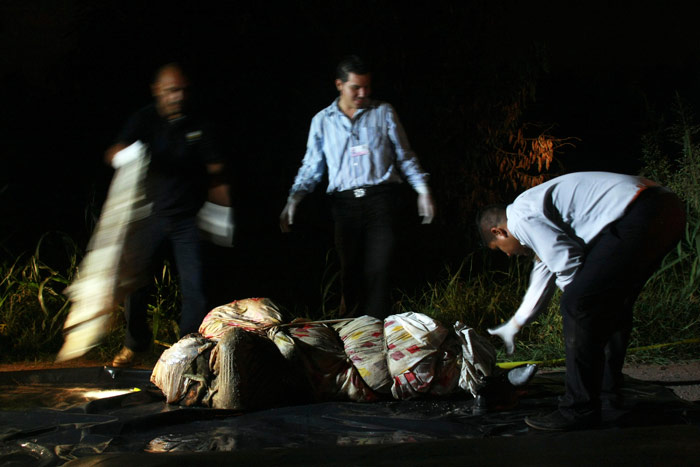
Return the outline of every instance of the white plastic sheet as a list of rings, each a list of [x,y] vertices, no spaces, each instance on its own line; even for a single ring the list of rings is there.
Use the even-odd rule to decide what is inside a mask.
[[[103,209],[89,244],[87,254],[79,265],[77,277],[65,291],[72,303],[64,328],[64,343],[57,357],[57,362],[79,357],[98,344],[108,329],[116,308],[130,292],[142,285],[145,265],[139,251],[140,242],[138,238],[141,223],[148,218],[152,208],[145,195],[145,179],[149,158],[145,146],[138,141],[119,153],[126,151],[128,155],[114,174]]]

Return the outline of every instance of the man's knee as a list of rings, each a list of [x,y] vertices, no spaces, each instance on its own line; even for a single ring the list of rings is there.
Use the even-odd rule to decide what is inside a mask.
[[[590,331],[600,331],[602,327],[606,327],[606,323],[612,318],[615,313],[614,308],[619,308],[615,303],[617,298],[603,291],[593,291],[583,290],[569,287],[562,295],[560,301],[560,310],[565,319],[569,321],[571,325],[579,326]]]

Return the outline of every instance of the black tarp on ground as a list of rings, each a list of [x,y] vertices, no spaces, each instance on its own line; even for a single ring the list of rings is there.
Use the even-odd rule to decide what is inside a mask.
[[[411,401],[389,401],[369,404],[337,402],[275,408],[247,413],[166,405],[160,392],[148,383],[150,372],[137,370],[108,371],[104,367],[0,373],[0,465],[60,465],[70,461],[71,465],[214,465],[225,463],[244,465],[447,465],[458,462],[465,465],[492,465],[513,462],[519,465],[598,464],[691,465],[700,458],[700,404],[681,400],[665,387],[628,379],[625,410],[605,412],[602,429],[571,433],[553,434],[530,431],[522,420],[527,415],[552,410],[563,387],[563,373],[539,374],[520,395],[517,407],[483,413],[475,410],[471,396]],[[141,391],[89,401],[81,396],[90,389],[134,389]]]

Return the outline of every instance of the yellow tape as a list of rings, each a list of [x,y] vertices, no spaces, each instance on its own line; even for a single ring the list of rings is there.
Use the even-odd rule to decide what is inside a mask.
[[[508,362],[501,362],[497,363],[497,366],[504,369],[510,369],[527,364],[535,364],[539,366],[557,366],[565,363],[565,359],[562,358],[556,359],[541,361],[530,361]],[[684,344],[696,343],[700,343],[700,338],[690,338],[678,342],[670,343],[656,344],[648,346],[638,347],[628,349],[628,352],[634,352],[644,350],[649,350]]]
[[[677,345],[681,344],[696,343],[700,343],[700,338],[692,338],[672,343],[656,344],[654,345],[639,347],[628,349],[629,352],[633,352],[643,350],[647,350],[660,348]]]
[[[537,361],[529,361],[507,362],[500,362],[495,365],[503,369],[510,369],[527,364],[535,364],[539,366],[554,366],[565,363],[565,359],[553,359],[555,360]]]

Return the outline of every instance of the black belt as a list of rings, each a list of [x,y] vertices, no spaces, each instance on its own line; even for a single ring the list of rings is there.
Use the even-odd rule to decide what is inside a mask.
[[[400,185],[396,183],[392,183],[388,184],[385,184],[361,187],[349,190],[340,191],[332,193],[333,198],[346,199],[361,198],[378,194],[391,192],[396,190]]]

